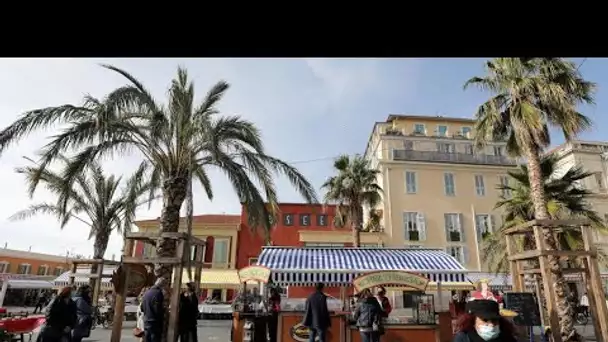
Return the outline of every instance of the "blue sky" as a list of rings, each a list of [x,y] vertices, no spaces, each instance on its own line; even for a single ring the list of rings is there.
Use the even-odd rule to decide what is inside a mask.
[[[469,77],[483,74],[483,59],[182,59],[125,59],[103,60],[79,59],[2,59],[0,65],[0,126],[5,127],[25,110],[68,103],[79,103],[85,93],[100,97],[124,83],[121,77],[99,67],[97,63],[108,63],[126,69],[147,85],[159,100],[163,100],[170,81],[179,65],[186,67],[195,84],[199,100],[215,81],[224,79],[233,85],[219,107],[223,113],[240,115],[256,123],[261,130],[269,153],[290,162],[309,161],[295,164],[318,187],[331,173],[332,158],[342,153],[354,154],[363,152],[374,122],[385,120],[389,114],[409,114],[472,117],[476,107],[488,97],[475,89],[464,91],[461,87]],[[0,186],[6,195],[0,198],[1,246],[8,242],[9,247],[64,254],[67,249],[87,255],[91,252],[90,244],[86,242],[87,230],[75,222],[61,232],[53,218],[39,217],[21,222],[11,222],[4,219],[32,202],[49,200],[49,195],[42,192],[32,201],[25,195],[23,179],[13,173],[14,167],[24,165],[21,156],[30,155],[45,142],[44,136],[53,132],[44,132],[28,138],[3,155],[0,164]],[[587,59],[580,69],[586,78],[599,84],[596,106],[581,108],[595,123],[594,129],[581,135],[586,140],[608,140],[608,136],[600,128],[608,123],[601,114],[608,106],[608,81],[608,65],[605,59]],[[240,213],[237,199],[223,175],[211,172],[216,198],[210,203],[195,188],[195,213]],[[105,162],[109,171],[119,174],[132,172],[138,162],[135,156]],[[284,180],[278,180],[280,201],[295,202],[301,201]],[[139,213],[140,219],[159,217],[160,205],[156,204],[150,210],[142,209]],[[121,240],[113,237],[108,255],[120,252]],[[561,137],[554,135],[554,144],[562,143]],[[579,64],[584,59],[573,59]]]

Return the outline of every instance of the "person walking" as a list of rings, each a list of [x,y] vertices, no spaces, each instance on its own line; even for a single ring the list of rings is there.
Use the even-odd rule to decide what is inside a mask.
[[[72,331],[72,342],[81,342],[83,338],[90,336],[93,320],[92,315],[93,313],[92,306],[91,289],[89,285],[83,285],[78,288],[77,293],[73,300],[76,307],[76,320],[74,328]]]
[[[69,342],[71,338],[71,331],[76,322],[76,306],[71,298],[72,287],[64,287],[47,308],[46,317],[46,321],[37,338],[36,342]]]
[[[167,284],[166,278],[159,277],[154,284],[144,295],[142,306],[144,317],[144,342],[160,342],[162,339],[162,334],[164,326],[165,311],[164,302],[164,295],[163,291]]]
[[[366,289],[361,292],[361,300],[359,305],[354,313],[354,318],[360,333],[362,342],[380,342],[380,335],[382,328],[382,323],[381,321],[385,314],[377,298],[373,297],[369,289]]]
[[[384,287],[381,286],[376,289],[376,299],[378,302],[382,311],[381,316],[379,320],[379,325],[378,336],[375,341],[380,341],[380,336],[385,334],[383,322],[383,318],[388,317],[392,311],[392,306],[389,300],[386,296],[386,291]]]
[[[310,335],[309,342],[326,342],[325,335],[326,337],[326,330],[331,327],[331,321],[327,303],[327,296],[322,292],[324,287],[324,283],[317,283],[315,287],[315,292],[308,297],[306,301],[306,308],[303,323],[304,326],[310,328]]]
[[[586,316],[584,317],[589,317],[589,300],[586,292],[581,296],[580,301],[580,305],[582,313]]]
[[[199,304],[194,283],[188,283],[186,286],[186,290],[180,295],[179,310],[179,319],[178,324],[179,338],[180,342],[198,342],[197,333],[197,321],[199,314],[198,306]]]
[[[269,342],[276,342],[277,340],[278,316],[280,312],[281,308],[281,298],[278,292],[277,288],[274,287],[270,289],[270,296],[268,302],[269,306],[268,311],[269,309],[268,330],[269,338]]]
[[[42,312],[44,307],[45,307],[46,301],[47,300],[46,293],[45,291],[41,291],[38,295],[33,314],[35,314],[39,311]]]

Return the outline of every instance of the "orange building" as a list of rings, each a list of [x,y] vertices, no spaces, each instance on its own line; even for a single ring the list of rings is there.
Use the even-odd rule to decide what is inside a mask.
[[[42,289],[50,289],[53,287],[51,281],[69,268],[70,259],[66,256],[62,256],[15,250],[3,248],[0,251],[0,283],[2,284],[0,288],[0,306],[22,305],[27,303],[28,298],[34,293]]]

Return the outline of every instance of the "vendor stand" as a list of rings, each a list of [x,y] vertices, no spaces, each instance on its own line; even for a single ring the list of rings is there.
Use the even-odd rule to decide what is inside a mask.
[[[311,248],[265,247],[259,257],[258,265],[268,267],[271,271],[271,282],[281,286],[310,286],[320,282],[327,286],[336,286],[341,288],[341,307],[328,307],[331,312],[331,327],[327,333],[327,342],[356,342],[361,340],[358,331],[351,323],[351,312],[346,298],[347,292],[379,286],[425,292],[431,280],[438,294],[451,289],[442,287],[442,283],[459,284],[466,283],[464,267],[444,251],[435,249],[352,248]],[[433,295],[421,294],[415,296],[416,308],[408,315],[400,316],[405,310],[393,310],[385,325],[387,340],[404,340],[405,336],[413,341],[424,342],[451,341],[452,335],[450,312],[438,312],[442,306],[442,295],[438,296],[436,301]],[[302,326],[304,311],[282,311],[279,316],[278,342],[308,341],[308,329]]]
[[[247,302],[246,296],[243,296],[244,302],[240,306],[241,310],[236,310],[233,314],[233,321],[231,333],[231,341],[234,342],[266,341],[267,312],[259,310],[258,303],[252,303],[253,310],[249,309],[250,305]],[[245,293],[248,284],[253,284],[257,283],[268,284],[271,272],[268,268],[261,266],[248,266],[238,271],[238,276],[243,287],[243,294]]]

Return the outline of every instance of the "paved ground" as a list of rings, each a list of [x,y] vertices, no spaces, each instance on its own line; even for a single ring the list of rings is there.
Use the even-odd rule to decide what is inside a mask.
[[[227,320],[201,320],[198,324],[198,340],[201,342],[207,341],[222,342],[226,342],[230,341],[230,329],[231,321]],[[83,340],[83,342],[105,342],[110,341],[111,331],[110,329],[104,329],[100,327],[93,330],[90,337]],[[121,341],[130,342],[134,342],[138,340],[133,336],[132,331],[135,326],[135,322],[131,321],[128,321],[123,323],[123,332],[121,337]],[[35,340],[36,336],[34,336],[33,341]]]

